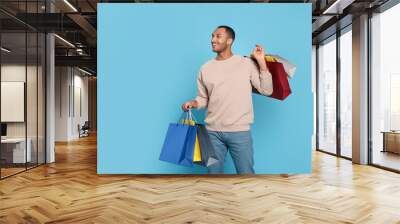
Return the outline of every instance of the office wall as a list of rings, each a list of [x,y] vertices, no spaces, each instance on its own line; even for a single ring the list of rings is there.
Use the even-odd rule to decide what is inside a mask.
[[[206,173],[203,167],[186,168],[163,162],[158,160],[160,152],[169,123],[177,121],[182,113],[180,106],[185,101],[195,97],[197,91],[196,84],[196,76],[201,65],[215,56],[210,47],[211,32],[219,25],[230,25],[235,29],[237,34],[233,49],[236,54],[249,55],[256,43],[263,45],[267,52],[281,55],[297,65],[296,75],[290,82],[293,93],[284,102],[262,96],[254,95],[253,99],[255,115],[255,122],[252,128],[254,143],[255,171],[259,174],[284,173],[311,173],[311,139],[313,128],[313,99],[311,87],[311,4],[98,4],[98,173],[104,174],[127,173]],[[232,161],[228,155],[226,163],[226,173],[235,173]],[[197,117],[200,122],[204,120],[204,111],[198,111]]]
[[[27,83],[27,108],[29,108],[29,113],[27,113],[28,129],[28,133],[36,133],[37,124],[36,126],[37,118],[37,113],[33,113],[32,111],[36,111],[38,106],[40,108],[43,106],[42,101],[37,102],[37,98],[36,87],[37,83],[36,76],[36,67],[27,65],[27,68],[23,65],[13,64],[6,64],[2,66],[2,72],[1,70],[2,77],[1,81],[19,81]],[[25,137],[25,122],[7,122],[7,133],[8,137]],[[27,69],[27,78],[28,82],[25,81],[26,69]],[[39,68],[39,74],[41,74],[41,67],[37,67]],[[5,107],[1,109],[6,109]]]
[[[95,132],[97,132],[97,79],[96,77],[92,77],[88,79],[88,90],[89,94],[88,99],[89,103],[89,107],[88,109],[89,113],[90,131]]]
[[[66,141],[70,138],[68,136],[69,130],[69,126],[68,119],[70,115],[69,106],[70,95],[69,91],[70,76],[68,67],[56,67],[55,70],[55,141]]]
[[[29,139],[31,160],[29,164],[27,164],[28,167],[35,166],[37,162],[40,164],[44,162],[44,125],[44,95],[45,89],[43,77],[44,77],[42,66],[30,65],[25,66],[25,64],[15,63],[5,63],[2,65],[1,78],[2,82],[24,82],[26,85],[26,105],[22,109],[24,114],[26,111],[26,120],[23,122],[5,122],[7,125],[7,138],[25,138],[25,136]],[[7,110],[10,108],[1,108],[1,110]]]
[[[73,85],[74,85],[74,103],[72,111],[73,111],[72,130],[72,136],[74,136],[74,138],[78,137],[79,133],[77,128],[78,124],[83,125],[85,121],[88,121],[88,104],[89,106],[88,97],[89,96],[88,89],[88,77],[86,76],[81,76],[84,74],[76,70],[75,72]]]
[[[316,124],[317,126],[316,117],[316,112],[317,114],[316,107],[317,104],[316,99],[317,89],[316,84],[317,86],[316,79],[317,74],[316,69],[316,46],[313,45],[312,48],[312,84],[313,102],[313,125],[312,144],[312,149],[316,150],[316,137],[317,139],[316,130]]]
[[[55,141],[67,141],[79,138],[78,128],[78,124],[83,125],[84,122],[88,120],[88,78],[81,72],[75,68],[71,67],[56,67],[55,74],[55,124],[56,122],[55,131]]]

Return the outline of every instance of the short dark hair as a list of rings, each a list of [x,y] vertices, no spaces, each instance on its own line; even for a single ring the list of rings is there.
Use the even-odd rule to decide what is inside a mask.
[[[220,28],[224,28],[225,30],[232,39],[234,42],[235,38],[235,31],[230,27],[225,25],[221,25],[217,27],[217,29]]]

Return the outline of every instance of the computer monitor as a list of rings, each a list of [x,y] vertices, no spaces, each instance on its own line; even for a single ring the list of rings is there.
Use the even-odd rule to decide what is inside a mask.
[[[7,136],[7,124],[5,123],[1,123],[1,136]]]

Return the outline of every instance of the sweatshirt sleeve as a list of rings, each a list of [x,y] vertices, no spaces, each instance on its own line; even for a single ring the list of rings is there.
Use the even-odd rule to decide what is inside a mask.
[[[208,93],[205,85],[203,81],[202,73],[201,69],[200,71],[197,78],[197,85],[198,91],[197,95],[195,99],[198,103],[198,108],[196,109],[201,109],[207,107],[208,103]]]
[[[250,59],[251,69],[251,83],[254,88],[258,90],[260,94],[268,96],[272,95],[273,91],[273,87],[272,76],[270,72],[268,71],[260,71],[260,70],[256,64],[256,62],[255,62]]]

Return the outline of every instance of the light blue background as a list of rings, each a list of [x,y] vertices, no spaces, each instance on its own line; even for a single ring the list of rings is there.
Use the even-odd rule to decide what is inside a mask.
[[[311,4],[266,4],[260,3],[238,4],[145,4],[98,4],[98,174],[171,174],[206,173],[206,169],[199,166],[193,168],[181,167],[158,160],[160,152],[169,123],[177,121],[182,112],[180,107],[183,102],[195,97],[197,92],[196,77],[201,65],[215,56],[210,47],[211,32],[219,25],[230,25],[236,32],[236,39],[233,46],[234,53],[248,56],[257,42],[263,45],[267,52],[281,55],[297,65],[296,75],[290,82],[293,93],[284,102],[254,94],[255,122],[252,128],[254,143],[255,170],[257,174],[296,173],[311,173],[311,138],[313,126],[313,101],[311,89]],[[227,173],[236,173],[229,154],[225,165]],[[205,111],[198,111],[197,116],[198,120],[203,120]]]

